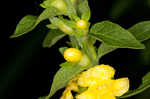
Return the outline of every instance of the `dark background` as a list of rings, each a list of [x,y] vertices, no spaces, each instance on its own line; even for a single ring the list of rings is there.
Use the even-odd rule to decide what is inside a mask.
[[[13,39],[8,38],[14,31],[17,24],[22,17],[28,14],[37,15],[41,13],[43,9],[38,5],[43,1],[41,0],[11,0],[9,1],[5,1],[1,2],[1,5],[5,5],[1,9],[1,36],[0,67],[0,99],[37,99],[37,97],[47,95],[49,92],[50,87],[54,75],[59,68],[59,64],[65,60],[63,58],[58,51],[58,48],[65,45],[63,41],[68,39],[64,38],[57,43],[58,44],[50,48],[42,48],[42,42],[48,30],[44,27],[45,21],[40,24],[36,29],[29,33],[23,36]],[[123,27],[127,29],[134,24],[141,21],[150,20],[150,3],[148,3],[148,0],[129,0],[134,2],[131,2],[126,3],[122,2],[120,7],[116,8],[117,10],[113,10],[115,6],[116,2],[119,2],[119,0],[89,0],[89,4],[91,8],[92,12],[92,16],[91,21],[92,24],[105,20],[109,20],[119,24]],[[119,49],[107,55],[102,58],[101,63],[108,64],[112,66],[116,69],[116,78],[121,77],[128,76],[130,79],[131,89],[137,88],[141,81],[141,77],[150,70],[150,53],[143,54],[149,50],[147,46],[147,49],[143,51],[139,50],[123,49]],[[132,97],[132,99],[149,99],[150,95],[148,94],[149,90],[146,90],[145,92],[135,97]],[[52,99],[58,99],[60,90]],[[149,41],[144,42],[148,47],[150,45]],[[119,11],[126,5],[127,5],[121,13]],[[121,1],[127,1],[123,0]]]

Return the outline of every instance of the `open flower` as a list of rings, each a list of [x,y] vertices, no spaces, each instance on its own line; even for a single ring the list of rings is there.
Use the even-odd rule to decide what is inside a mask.
[[[73,91],[73,89],[78,93],[75,97],[77,98],[75,99],[116,99],[116,96],[121,96],[129,90],[129,79],[127,78],[112,79],[114,76],[115,72],[114,68],[108,65],[105,65],[101,64],[103,65],[98,65],[83,72],[77,76],[76,75],[75,79],[71,80],[66,88],[66,89],[63,94],[63,95],[67,95],[67,91],[65,94],[65,91],[69,89],[71,91],[69,92]],[[80,93],[77,92],[80,92],[77,86],[83,87],[87,87],[88,88],[84,91]],[[71,98],[60,98],[63,99],[73,99]]]

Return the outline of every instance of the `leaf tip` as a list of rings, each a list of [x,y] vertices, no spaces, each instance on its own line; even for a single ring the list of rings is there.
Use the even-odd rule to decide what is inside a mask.
[[[17,37],[19,36],[13,34],[8,38],[12,39]]]
[[[145,49],[146,48],[144,44],[141,44],[140,50],[141,49]]]

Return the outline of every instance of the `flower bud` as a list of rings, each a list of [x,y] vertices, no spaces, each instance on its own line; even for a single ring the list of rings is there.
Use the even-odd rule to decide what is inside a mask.
[[[65,33],[68,34],[72,34],[73,31],[72,28],[63,23],[63,24],[59,26],[59,29]]]
[[[63,12],[64,11],[68,10],[67,9],[67,7],[64,1],[65,0],[53,0],[55,1],[51,3],[51,7],[52,6],[58,9]]]
[[[75,62],[79,62],[82,57],[82,52],[79,50],[75,48],[68,48],[68,49],[64,51],[64,57],[66,61],[74,63]]]
[[[87,26],[87,22],[84,20],[78,20],[76,23],[77,28],[82,29],[86,29]]]
[[[90,64],[90,61],[87,55],[83,55],[81,59],[78,64],[81,66],[86,66]]]
[[[58,9],[63,12],[65,12],[67,10],[67,6],[64,1],[65,0],[46,0],[41,4],[40,5],[41,7],[46,8],[53,7]],[[76,0],[71,0],[72,4],[75,5],[76,4]]]

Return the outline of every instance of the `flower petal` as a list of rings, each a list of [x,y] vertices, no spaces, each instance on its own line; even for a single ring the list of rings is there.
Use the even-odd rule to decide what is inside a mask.
[[[119,78],[121,79],[116,79],[113,84],[113,92],[115,96],[121,96],[129,90],[129,79],[127,78]]]
[[[72,96],[71,90],[66,89],[63,93],[63,94],[60,99],[73,99],[73,94]]]
[[[78,80],[78,84],[81,86],[85,87],[90,86],[92,86],[98,83],[105,83],[106,80],[109,80],[114,76],[115,72],[114,68],[108,65],[105,65],[101,64],[103,65],[98,65],[92,68],[91,68],[88,70],[82,73],[81,74]]]

